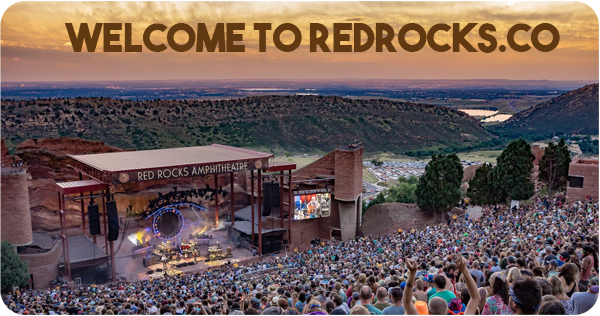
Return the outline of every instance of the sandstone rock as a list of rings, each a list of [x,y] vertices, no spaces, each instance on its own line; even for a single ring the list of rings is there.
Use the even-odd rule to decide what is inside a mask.
[[[382,203],[368,208],[363,217],[363,224],[361,229],[363,236],[374,235],[373,236],[396,232],[399,228],[405,229],[418,228],[423,228],[428,224],[435,223],[435,216],[429,212],[421,211],[416,204],[400,203]]]

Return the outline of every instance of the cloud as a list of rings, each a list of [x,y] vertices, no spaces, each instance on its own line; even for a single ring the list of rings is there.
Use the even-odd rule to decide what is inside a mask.
[[[4,15],[1,26],[2,76],[2,80],[32,80],[41,76],[47,80],[54,78],[92,79],[96,77],[107,79],[135,78],[139,79],[210,78],[262,77],[266,78],[321,77],[391,78],[395,77],[478,78],[486,77],[548,79],[552,78],[589,79],[598,78],[598,20],[594,12],[587,5],[576,2],[517,2],[512,4],[493,2],[292,2],[19,2],[9,8]],[[408,22],[418,23],[427,29],[436,23],[493,23],[497,30],[495,35],[500,44],[506,44],[505,36],[509,27],[517,23],[525,22],[532,26],[545,22],[554,24],[559,30],[561,37],[559,48],[552,52],[543,54],[533,53],[434,53],[428,48],[416,53],[376,53],[372,50],[364,53],[309,53],[309,24],[315,22],[322,23],[332,31],[333,24],[344,21],[366,23],[374,28],[375,23],[388,23],[397,31]],[[73,23],[77,31],[79,23],[101,23],[106,21],[132,24],[133,44],[141,44],[143,31],[151,23],[162,23],[169,27],[176,23],[186,23],[196,28],[197,23],[206,23],[211,33],[216,23],[242,22],[247,26],[243,34],[247,53],[196,53],[194,48],[188,52],[138,53],[74,53],[64,23]],[[281,23],[293,23],[301,29],[303,37],[301,47],[293,53],[278,52],[273,45],[272,31],[267,33],[267,53],[258,53],[258,32],[253,30],[253,23],[270,22],[274,28]],[[452,34],[437,33],[435,42],[452,44]],[[472,44],[480,41],[476,27],[467,38]],[[152,41],[166,42],[166,34],[153,34]],[[291,42],[291,34],[285,32],[282,39],[286,43]],[[182,42],[186,36],[180,31],[175,40]],[[541,42],[549,41],[548,34],[542,33]],[[333,40],[331,35],[326,43],[332,48]],[[101,34],[97,52],[103,47]],[[411,31],[408,37],[410,42],[415,40]],[[518,40],[529,40],[525,35]],[[125,38],[121,32],[121,44]],[[400,49],[396,40],[393,45]],[[19,58],[22,62],[11,59]]]

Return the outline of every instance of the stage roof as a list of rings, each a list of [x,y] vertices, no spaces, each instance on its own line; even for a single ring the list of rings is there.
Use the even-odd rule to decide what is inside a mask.
[[[273,154],[260,152],[234,147],[216,144],[208,146],[187,147],[139,151],[132,151],[82,155],[69,155],[69,157],[88,166],[103,172],[107,172],[111,173],[152,169],[223,163],[241,161],[249,161],[259,159],[272,158]]]
[[[84,193],[96,191],[100,191],[108,189],[108,185],[107,184],[94,179],[89,180],[85,180],[68,182],[62,182],[56,183],[59,192],[65,195],[69,194]]]

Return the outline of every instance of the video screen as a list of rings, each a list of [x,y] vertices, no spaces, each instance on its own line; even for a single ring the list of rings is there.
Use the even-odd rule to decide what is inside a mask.
[[[329,193],[321,193],[319,194],[297,195],[295,198],[294,220],[299,220],[315,218],[326,217],[330,217],[331,201],[331,197]]]

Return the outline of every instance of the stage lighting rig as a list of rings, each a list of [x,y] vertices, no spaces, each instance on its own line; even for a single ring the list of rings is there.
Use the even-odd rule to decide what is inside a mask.
[[[141,213],[142,218],[148,218],[164,207],[170,206],[175,204],[180,205],[186,204],[195,205],[198,207],[202,208],[202,203],[199,201],[195,201],[195,199],[202,198],[206,200],[215,201],[215,195],[222,194],[224,197],[228,195],[228,191],[223,190],[221,185],[218,190],[216,189],[212,189],[207,185],[207,189],[201,189],[179,190],[175,187],[169,192],[165,194],[158,192],[158,197],[152,200],[149,200],[149,204],[143,213]]]

